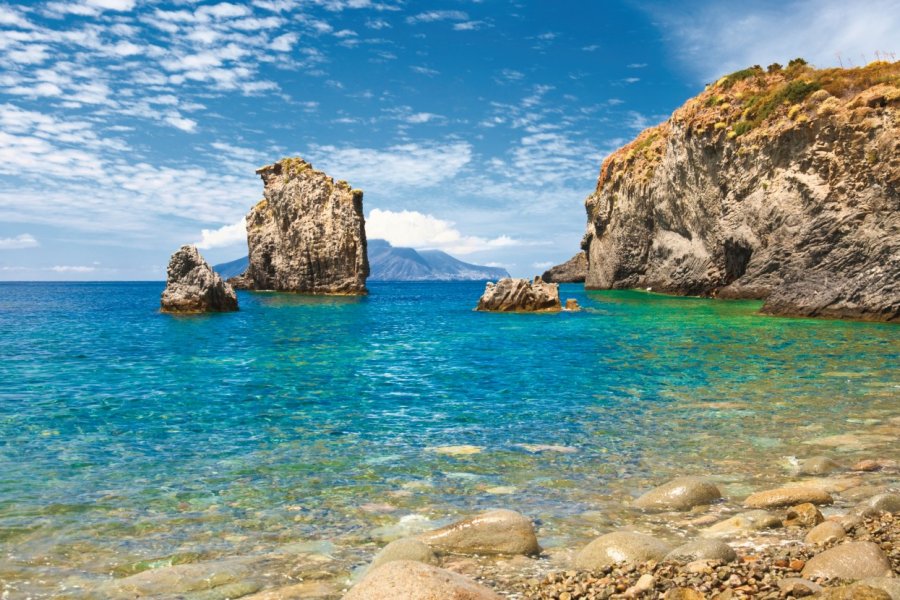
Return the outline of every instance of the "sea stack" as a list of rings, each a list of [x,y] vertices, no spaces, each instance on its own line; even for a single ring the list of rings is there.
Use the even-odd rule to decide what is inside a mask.
[[[215,273],[199,253],[195,246],[184,245],[172,255],[167,270],[167,285],[161,296],[161,311],[168,313],[189,313],[226,312],[238,310],[237,296],[231,286],[223,281],[219,275]]]
[[[595,192],[586,200],[588,223],[583,245],[589,261],[585,285],[587,289],[646,288],[671,294],[766,299],[763,313],[888,321],[900,321],[900,75],[900,63],[877,62],[862,68],[815,70],[798,58],[787,66],[753,67],[727,75],[679,108],[667,121],[646,131],[604,160]]]
[[[496,283],[488,282],[484,292],[480,299],[476,310],[490,312],[557,312],[562,310],[559,294],[559,284],[545,282],[538,276],[531,282],[526,279],[503,278]]]
[[[246,272],[232,280],[237,287],[258,290],[286,291],[313,294],[360,295],[367,293],[365,283],[369,272],[363,211],[363,191],[353,188],[345,181],[335,181],[300,158],[286,158],[257,170],[264,183],[264,197],[247,215],[249,265]]]
[[[552,283],[584,283],[587,271],[587,259],[585,251],[581,251],[564,263],[552,267],[543,273],[541,277],[545,282]]]

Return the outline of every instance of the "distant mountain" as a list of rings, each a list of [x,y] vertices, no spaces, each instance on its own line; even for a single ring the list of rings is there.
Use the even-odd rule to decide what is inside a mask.
[[[463,262],[444,252],[437,250],[429,250],[417,251],[411,248],[394,247],[385,240],[374,239],[368,241],[368,257],[370,265],[370,273],[368,281],[472,281],[495,280],[510,276],[504,268],[481,266]],[[214,266],[213,269],[226,280],[244,272],[249,264],[246,256],[236,260]]]
[[[213,270],[219,274],[224,280],[226,280],[241,274],[246,270],[249,264],[248,256],[244,256],[244,257],[225,263],[214,265]]]

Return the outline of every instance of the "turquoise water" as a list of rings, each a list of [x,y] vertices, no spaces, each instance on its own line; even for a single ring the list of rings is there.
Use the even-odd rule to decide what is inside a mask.
[[[239,293],[240,313],[177,318],[157,313],[161,283],[0,284],[0,579],[11,589],[51,597],[61,584],[132,573],[136,562],[175,555],[197,560],[267,551],[295,541],[329,540],[336,570],[348,570],[410,514],[434,522],[487,507],[508,506],[540,519],[542,540],[547,546],[585,538],[580,515],[611,509],[646,486],[673,474],[710,472],[735,490],[786,478],[785,459],[827,451],[851,458],[876,455],[897,458],[900,338],[896,325],[788,319],[757,316],[758,303],[663,297],[636,292],[585,293],[579,286],[562,286],[562,297],[576,297],[586,311],[553,315],[485,314],[472,312],[483,284],[372,284],[367,298],[315,298],[282,294]],[[852,439],[834,442],[828,436],[849,434]]]

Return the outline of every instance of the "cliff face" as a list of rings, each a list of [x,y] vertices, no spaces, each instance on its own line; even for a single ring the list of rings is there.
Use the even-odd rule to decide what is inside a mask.
[[[587,289],[648,288],[665,293],[765,299],[764,313],[900,321],[900,72],[900,63],[874,63],[864,68],[817,70],[793,61],[789,68],[749,69],[727,76],[677,110],[667,122],[648,130],[604,161],[595,193],[585,201],[589,225],[582,245],[588,255]]]
[[[213,271],[194,246],[184,245],[172,255],[167,270],[167,285],[161,296],[161,312],[174,313],[228,312],[239,310],[236,295],[231,286],[223,282],[220,276]]]
[[[362,202],[363,191],[353,189],[344,181],[337,182],[299,158],[288,158],[257,170],[264,183],[264,199],[251,209],[247,217],[249,264],[247,271],[234,280],[237,286],[251,289],[286,291],[319,294],[366,294],[365,282],[369,272]]]
[[[541,277],[545,282],[552,283],[581,283],[585,281],[587,270],[587,259],[585,251],[581,251],[564,263],[552,267],[543,273]]]

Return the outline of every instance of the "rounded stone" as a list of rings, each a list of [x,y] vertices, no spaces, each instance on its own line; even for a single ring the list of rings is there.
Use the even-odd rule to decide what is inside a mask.
[[[466,554],[486,554],[535,555],[541,552],[535,533],[532,521],[518,512],[501,509],[486,512],[470,518],[459,521],[442,528],[419,535],[417,539],[434,548],[445,551]]]
[[[791,486],[754,493],[745,500],[744,506],[748,508],[763,509],[791,506],[806,503],[817,505],[827,505],[833,503],[833,499],[828,492],[814,487],[800,486]]]
[[[842,468],[840,464],[826,456],[815,456],[801,461],[798,466],[798,473],[805,475],[827,475]]]
[[[810,544],[823,545],[832,542],[841,540],[846,536],[846,532],[844,528],[839,522],[833,521],[824,521],[813,528],[807,533],[804,539],[805,543]]]
[[[619,563],[636,564],[652,560],[661,561],[672,549],[669,545],[651,536],[634,532],[621,531],[604,535],[592,541],[576,555],[574,563],[577,568],[585,570],[593,570]]]
[[[900,578],[894,577],[876,577],[872,578],[868,578],[860,581],[859,584],[882,590],[888,593],[893,600],[900,600]]]
[[[415,561],[431,565],[439,565],[439,559],[429,546],[423,542],[419,540],[411,538],[401,538],[386,545],[374,558],[369,567],[369,571],[389,562],[400,560],[408,560]]]
[[[857,583],[852,585],[832,588],[825,588],[815,596],[817,600],[892,600],[891,595],[883,590],[870,586]]]
[[[858,515],[867,516],[877,514],[881,512],[887,512],[893,514],[900,513],[900,494],[892,493],[883,493],[872,497],[858,504],[854,510]]]
[[[342,598],[346,600],[501,600],[500,596],[491,590],[453,572],[430,565],[414,561],[399,560],[387,563],[372,571]]]
[[[818,577],[857,580],[872,577],[883,577],[891,575],[891,565],[884,553],[878,545],[872,542],[850,542],[836,546],[817,555],[808,561],[802,571],[802,576],[808,578]]]
[[[782,520],[776,515],[763,510],[755,510],[742,513],[713,525],[700,532],[703,537],[733,537],[751,532],[782,527]]]
[[[785,527],[797,526],[811,528],[823,522],[824,517],[814,504],[809,503],[805,503],[792,507],[787,510],[785,519],[783,523]]]
[[[780,579],[777,584],[779,589],[784,593],[799,597],[808,596],[823,590],[822,586],[806,579],[794,577]]]
[[[635,507],[643,510],[654,511],[665,511],[670,510],[685,511],[697,506],[710,504],[722,498],[722,494],[716,486],[703,478],[691,476],[687,476],[674,479],[644,494],[633,503]]]
[[[681,563],[688,563],[700,560],[719,560],[727,563],[737,560],[737,554],[730,546],[720,541],[708,539],[698,539],[687,543],[677,548],[668,554],[665,558],[666,561]]]

